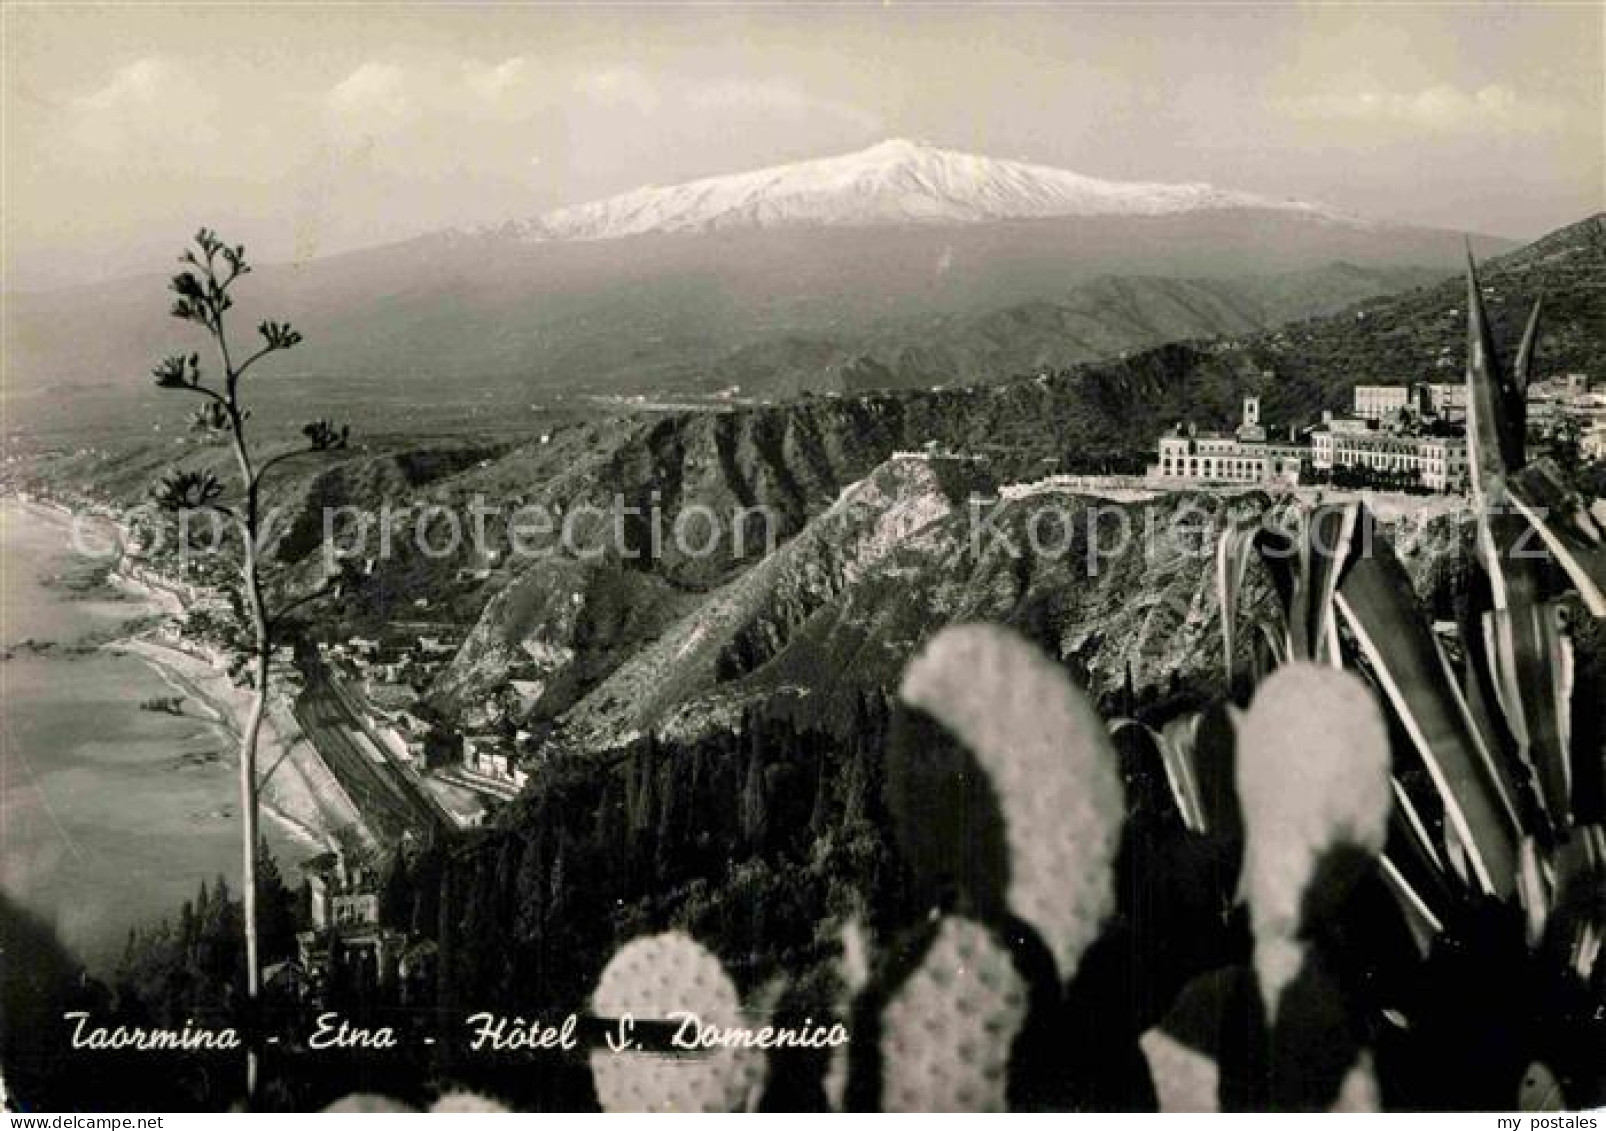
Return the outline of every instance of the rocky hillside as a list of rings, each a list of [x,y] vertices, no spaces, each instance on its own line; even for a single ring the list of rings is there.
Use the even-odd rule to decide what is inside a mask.
[[[402,618],[421,600],[437,615],[475,625],[468,645],[432,695],[453,714],[506,692],[509,677],[541,687],[531,717],[582,745],[652,727],[690,727],[721,702],[745,703],[774,691],[882,682],[926,624],[971,615],[1050,625],[1057,654],[1085,658],[1100,689],[1124,677],[1126,663],[1150,686],[1188,677],[1176,609],[1199,609],[1201,578],[1174,570],[1174,547],[1097,575],[1077,575],[1073,564],[1000,557],[990,543],[977,555],[962,543],[969,493],[1062,470],[1141,469],[1158,431],[1179,419],[1219,425],[1234,419],[1243,393],[1260,393],[1272,423],[1307,422],[1320,407],[1341,407],[1356,380],[1429,375],[1441,350],[1459,350],[1456,284],[1417,290],[1288,332],[1237,341],[1174,345],[997,385],[800,399],[786,404],[598,418],[511,443],[373,440],[368,448],[296,464],[273,496],[286,518],[280,557],[294,571],[311,569],[325,507],[397,505],[392,553],[376,563],[371,586],[341,614],[359,628]],[[1597,367],[1604,350],[1598,307],[1606,271],[1606,244],[1598,217],[1485,266],[1484,281],[1507,338],[1535,291],[1550,295],[1539,372]],[[571,526],[570,553],[486,563],[465,543],[444,558],[418,552],[419,523],[433,523],[424,503],[464,516],[487,507],[486,545],[506,547],[516,509],[535,505]],[[130,502],[169,460],[229,472],[218,449],[171,444],[64,457],[50,472]],[[1042,508],[1081,514],[1077,501],[1044,494],[998,507],[997,523],[1019,529]],[[700,514],[717,523],[705,552],[690,552],[667,533]],[[895,452],[929,445],[976,461],[888,461]],[[1083,636],[1092,623],[1107,623],[1103,648]],[[1181,502],[1128,507],[1135,520]],[[845,652],[834,643],[859,637],[864,647]]]
[[[874,570],[930,523],[962,511],[971,492],[988,490],[987,482],[964,467],[901,459],[882,465],[863,481],[849,486],[835,503],[794,538],[729,583],[711,592],[698,606],[616,670],[593,691],[560,718],[563,745],[584,748],[616,745],[620,736],[632,737],[683,709],[688,702],[738,678],[780,653],[811,618]],[[788,689],[807,696],[814,689],[806,683]]]
[[[1113,698],[1130,668],[1136,685],[1155,697],[1199,690],[1218,667],[1220,633],[1205,527],[1264,509],[1266,497],[1168,496],[1147,504],[1113,504],[1053,491],[984,506],[950,499],[917,460],[885,466],[773,559],[715,595],[563,716],[556,739],[563,747],[613,747],[648,730],[678,740],[695,740],[779,699],[797,702],[818,725],[848,725],[863,695],[888,693],[920,644],[945,623],[984,619],[1015,625],[1087,676],[1093,693]]]

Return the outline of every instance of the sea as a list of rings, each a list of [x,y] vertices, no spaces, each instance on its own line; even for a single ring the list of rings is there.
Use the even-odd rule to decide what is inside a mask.
[[[98,645],[125,635],[158,612],[144,600],[95,581],[108,562],[75,551],[68,521],[9,497],[0,501],[0,675],[0,891],[54,928],[60,940],[96,975],[114,972],[132,928],[178,918],[183,902],[221,874],[238,895],[241,875],[235,743],[199,703],[186,698],[178,715],[142,709],[142,701],[182,694],[141,658],[107,651]],[[269,846],[285,864],[306,854],[270,821],[262,822]]]

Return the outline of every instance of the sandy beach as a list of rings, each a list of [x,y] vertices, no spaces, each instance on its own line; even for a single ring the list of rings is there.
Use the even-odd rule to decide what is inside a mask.
[[[259,772],[263,777],[262,802],[266,814],[317,852],[368,837],[356,808],[327,769],[286,708],[272,696],[259,733],[257,757]],[[162,675],[176,691],[196,701],[236,749],[253,697],[248,688],[234,686],[223,672],[205,660],[173,647],[142,637],[108,643],[105,649],[139,657]]]
[[[238,734],[251,698],[208,661],[148,638],[152,623],[175,611],[173,595],[147,591],[138,583],[100,584],[108,559],[73,546],[76,515],[9,497],[0,501],[0,532],[4,541],[0,646],[0,887],[45,920],[93,970],[113,970],[129,930],[173,917],[201,884],[223,874],[238,891],[239,833],[237,778]],[[281,705],[265,718],[258,763],[266,778],[262,834],[288,881],[296,882],[299,863],[347,836],[360,836],[356,811]],[[178,713],[142,709],[146,700],[183,696]]]
[[[284,704],[271,696],[259,735],[258,766],[265,779],[262,796],[264,810],[294,836],[307,842],[316,852],[332,848],[343,838],[368,838],[358,812],[307,741]],[[138,657],[181,694],[195,699],[200,711],[236,747],[253,700],[250,690],[231,684],[225,672],[203,658],[154,640],[148,634],[109,642],[103,646],[107,651]],[[80,514],[55,503],[18,502],[29,517],[61,528],[76,540],[80,531],[88,532],[83,544],[96,548],[122,545],[127,532],[109,518]],[[106,584],[143,602],[149,612],[178,618],[184,612],[182,601],[173,591],[129,577],[114,568],[107,575]]]

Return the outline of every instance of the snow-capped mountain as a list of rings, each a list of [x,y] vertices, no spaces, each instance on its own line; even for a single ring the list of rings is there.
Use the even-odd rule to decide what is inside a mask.
[[[594,202],[560,209],[537,219],[512,225],[515,233],[529,240],[602,240],[650,233],[699,232],[733,228],[826,227],[939,224],[960,225],[1006,220],[1106,216],[1154,216],[1227,209],[1292,211],[1332,221],[1355,222],[1350,218],[1308,202],[1276,200],[1199,183],[1175,184],[1106,181],[1047,166],[968,154],[896,138],[850,154],[701,179],[667,187],[649,186]]]
[[[297,360],[308,373],[348,375],[397,387],[416,384],[425,404],[443,382],[477,400],[484,389],[517,390],[527,405],[547,389],[671,393],[741,387],[750,395],[986,381],[1121,353],[1173,339],[1236,335],[1420,282],[1465,261],[1460,233],[1352,220],[1319,207],[1196,185],[1114,183],[1024,163],[969,156],[909,142],[887,142],[855,154],[637,192],[520,223],[445,232],[290,266],[263,265],[253,277],[252,303],[306,328],[308,344]],[[4,349],[8,382],[124,381],[130,357],[156,356],[175,345],[161,319],[163,276],[154,275],[36,296],[7,296]],[[1480,257],[1511,245],[1480,239]],[[89,332],[75,311],[97,311]]]

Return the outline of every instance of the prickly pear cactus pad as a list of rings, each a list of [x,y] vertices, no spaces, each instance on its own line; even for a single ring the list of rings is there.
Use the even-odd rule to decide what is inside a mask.
[[[627,1014],[638,1020],[667,1020],[675,1012],[695,1013],[703,1025],[727,1028],[744,1024],[737,991],[718,959],[689,936],[676,931],[632,940],[618,951],[605,967],[593,996],[592,1009],[600,1017],[618,1018]],[[762,1050],[726,1048],[680,1053],[594,1051],[590,1060],[598,1101],[606,1112],[729,1112],[742,1110],[763,1085],[766,1063]]]
[[[983,926],[971,920],[948,916],[941,921],[935,938],[916,969],[891,996],[881,1018],[882,1107],[889,1112],[962,1111],[1006,1111],[1008,1068],[1013,1041],[1025,1023],[1029,1003],[1028,986],[1004,946]]]
[[[1008,908],[1037,929],[1053,955],[1062,978],[1071,978],[1086,947],[1096,939],[1114,904],[1112,869],[1125,813],[1116,757],[1104,723],[1087,698],[1052,660],[1014,632],[997,626],[973,624],[944,628],[906,668],[899,693],[904,701],[937,719],[968,746],[991,781],[1003,817],[1009,857]]]
[[[416,1109],[385,1096],[371,1093],[353,1093],[338,1100],[323,1109],[325,1113],[339,1114],[354,1113],[416,1113]]]
[[[477,1093],[465,1091],[452,1091],[444,1094],[431,1106],[430,1111],[435,1114],[476,1113],[505,1113],[509,1111],[506,1106],[495,1100]]]
[[[1139,1043],[1154,1081],[1160,1112],[1219,1112],[1219,1069],[1209,1056],[1188,1047],[1159,1028],[1153,1028],[1142,1034]]]
[[[1294,977],[1301,963],[1301,913],[1320,862],[1331,847],[1358,849],[1373,857],[1383,848],[1391,803],[1389,746],[1386,727],[1370,689],[1357,677],[1336,668],[1297,661],[1281,667],[1259,687],[1246,715],[1238,723],[1237,786],[1245,828],[1243,889],[1247,897],[1255,942],[1255,965],[1269,1017],[1274,1012],[1282,988]]]

